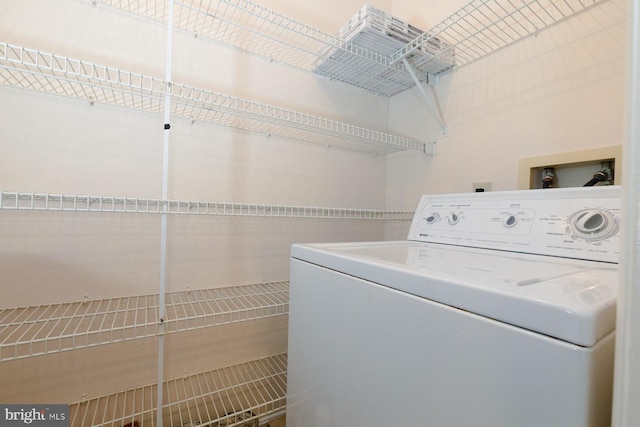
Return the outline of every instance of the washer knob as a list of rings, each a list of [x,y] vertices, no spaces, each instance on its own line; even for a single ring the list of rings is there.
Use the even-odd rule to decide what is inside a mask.
[[[433,213],[431,214],[425,218],[425,221],[429,224],[433,224],[438,221],[438,220],[440,217],[438,213]]]
[[[589,240],[598,240],[606,238],[614,234],[617,230],[617,222],[613,214],[607,211],[596,209],[586,209],[572,214],[569,218],[569,226],[572,232],[578,237]]]
[[[574,223],[577,230],[584,233],[596,233],[606,227],[607,223],[607,219],[601,212],[595,211],[587,211],[581,215],[576,218]]]
[[[517,224],[518,220],[516,216],[514,215],[508,215],[503,221],[503,223],[504,227],[509,228],[513,227]]]
[[[456,225],[460,220],[460,219],[459,215],[453,212],[448,216],[448,223],[451,225]]]

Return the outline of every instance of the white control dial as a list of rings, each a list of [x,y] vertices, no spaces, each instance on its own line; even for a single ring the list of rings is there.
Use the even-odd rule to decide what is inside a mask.
[[[425,218],[426,223],[429,224],[433,224],[437,222],[439,220],[440,216],[438,213],[432,213]]]
[[[514,215],[507,215],[509,216],[505,217],[502,223],[503,223],[504,227],[509,228],[513,227],[517,224],[518,220],[518,218]]]
[[[590,240],[599,240],[604,239],[613,235],[617,232],[617,221],[614,215],[610,212],[598,209],[586,209],[573,213],[568,219],[569,228],[575,237]]]
[[[453,212],[451,212],[448,217],[448,223],[451,225],[455,225],[460,221],[460,217],[457,213]]]

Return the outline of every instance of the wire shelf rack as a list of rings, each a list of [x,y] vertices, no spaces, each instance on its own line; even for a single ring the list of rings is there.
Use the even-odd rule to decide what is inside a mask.
[[[374,93],[387,96],[414,86],[413,80],[402,64],[393,64],[388,56],[361,44],[351,42],[336,35],[329,34],[248,0],[187,0],[174,2],[174,27],[202,37],[218,41],[278,62],[285,63],[311,72],[317,67],[318,61],[330,60],[331,66],[340,69],[336,72],[320,74],[357,86]],[[133,14],[166,24],[168,20],[168,6],[166,0],[100,0],[103,4],[123,10]],[[422,78],[428,79],[427,73],[421,73]]]
[[[435,147],[430,143],[370,129],[249,100],[184,85],[112,67],[92,63],[38,50],[0,42],[0,84],[84,100],[159,114],[164,113],[165,95],[170,95],[171,115],[177,117],[256,132],[348,150],[380,155],[407,150],[414,150],[433,155]]]
[[[439,24],[423,33],[392,54],[382,53],[367,44],[363,46],[340,37],[328,34],[247,0],[175,1],[174,12],[174,24],[177,28],[240,48],[268,58],[313,71],[322,60],[326,62],[318,73],[373,92],[389,96],[414,86],[414,81],[399,60],[406,58],[411,63],[415,54],[420,53],[419,66],[414,65],[421,81],[429,82],[429,74],[444,74],[588,9],[608,0],[472,0]],[[105,4],[163,23],[167,22],[168,10],[164,0],[101,0]],[[430,67],[434,64],[449,64],[432,68],[427,72],[419,72],[422,67]]]
[[[434,38],[431,43],[425,44],[405,58],[416,78],[409,73],[399,74],[381,66],[366,64],[355,63],[356,58],[343,50],[334,47],[328,49],[318,61],[314,72],[327,77],[347,82],[356,86],[368,88],[392,96],[415,85],[416,81],[429,82],[429,74],[435,74],[453,66],[455,59],[454,49],[447,49],[448,54],[435,56],[433,54],[448,47],[441,40]],[[367,4],[341,28],[339,34],[344,43],[352,43],[379,53],[391,64],[390,55],[420,35],[423,31],[383,11]],[[369,69],[376,76],[373,80],[360,72],[364,69]]]
[[[166,84],[163,80],[106,66],[100,65],[34,49],[0,42],[0,83],[9,86],[28,89],[79,99],[153,112],[162,112]]]
[[[364,220],[391,220],[408,221],[412,220],[413,212],[407,211],[381,210],[351,208],[319,207],[221,202],[172,200],[86,195],[71,195],[17,192],[0,192],[0,211],[5,210],[93,212],[189,215],[264,217]]]
[[[24,307],[0,309],[0,362],[154,336],[158,334],[159,313],[159,295],[133,296]],[[273,283],[243,285],[228,287],[166,293],[165,298],[165,317],[164,322],[166,332],[178,332],[288,314],[288,282],[271,282]]]
[[[410,42],[391,56],[392,63],[397,61],[436,39],[446,40],[450,45],[434,55],[434,59],[450,54],[455,49],[455,68],[462,66],[511,44],[516,42],[599,4],[608,0],[473,0],[434,27]],[[440,74],[447,74],[450,70],[443,70]]]
[[[163,406],[163,419],[169,426],[185,426],[192,425],[218,427],[229,426],[256,426],[261,422],[284,412],[286,403],[287,354],[283,353],[224,368],[170,380],[163,382],[163,394],[165,402]],[[141,427],[153,427],[157,425],[155,414],[157,403],[157,385],[150,385],[141,387],[70,404],[70,426],[75,427],[82,427],[90,425],[96,427],[120,427],[124,425],[137,425]]]
[[[378,131],[324,118],[240,98],[178,84],[174,84],[172,94],[172,115],[183,118],[215,123],[237,128],[261,132],[268,135],[272,134],[331,147],[382,155],[400,151],[413,150],[434,155],[434,144],[414,139]]]

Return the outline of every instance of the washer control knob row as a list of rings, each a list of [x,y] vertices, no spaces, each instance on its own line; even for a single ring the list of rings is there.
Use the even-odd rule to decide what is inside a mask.
[[[438,213],[432,213],[427,216],[424,219],[427,224],[433,224],[439,221],[440,219],[440,214]],[[446,217],[447,221],[450,225],[455,225],[460,221],[460,217],[457,213],[453,212]]]

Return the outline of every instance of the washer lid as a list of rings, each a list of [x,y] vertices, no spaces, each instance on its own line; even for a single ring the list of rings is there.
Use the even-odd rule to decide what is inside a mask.
[[[615,329],[615,311],[617,291],[618,271],[616,264],[451,246],[447,245],[401,241],[392,242],[292,245],[292,257],[447,305],[582,346],[590,346]]]

